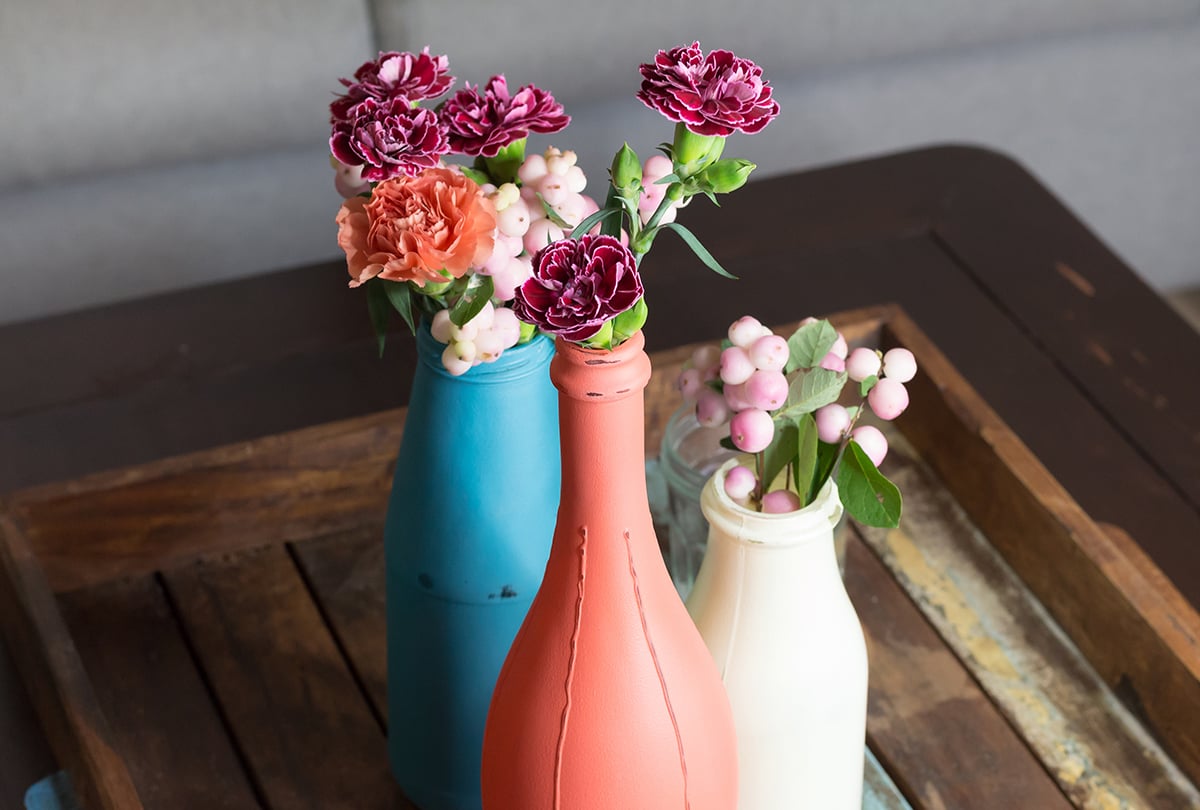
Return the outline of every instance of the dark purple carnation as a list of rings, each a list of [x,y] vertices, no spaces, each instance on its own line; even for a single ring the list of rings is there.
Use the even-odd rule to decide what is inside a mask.
[[[596,335],[608,320],[633,307],[644,293],[634,254],[613,236],[588,234],[578,239],[565,239],[553,242],[540,250],[534,255],[532,276],[517,289],[510,306],[521,320],[534,324],[544,331],[579,343]]]
[[[483,93],[469,84],[448,99],[441,107],[441,114],[448,128],[451,151],[470,156],[495,157],[503,147],[528,135],[530,131],[545,134],[560,131],[570,123],[570,117],[565,114],[562,105],[555,101],[551,94],[532,85],[525,85],[514,95],[510,97],[505,76],[492,76]]]
[[[419,54],[404,52],[381,52],[376,60],[364,63],[354,74],[354,80],[339,79],[348,90],[331,104],[331,122],[336,123],[350,117],[352,107],[367,99],[373,99],[379,102],[400,98],[413,102],[435,98],[446,92],[455,80],[448,73],[448,60],[445,55],[431,56],[426,48]]]
[[[644,81],[636,96],[648,106],[657,110],[673,121],[682,123],[693,133],[705,136],[726,136],[734,132],[757,133],[779,114],[779,105],[772,97],[772,88],[762,77],[762,69],[750,60],[742,59],[725,50],[714,50],[705,57],[697,41],[690,46],[673,48],[669,51],[659,51],[653,63],[639,66]]]
[[[403,175],[413,176],[425,169],[436,166],[449,147],[444,126],[435,112],[429,109],[415,108],[402,96],[383,102],[372,99],[363,100],[349,109],[347,118],[334,123],[330,143],[331,152],[338,161],[349,166],[363,166],[362,178],[376,182]]]

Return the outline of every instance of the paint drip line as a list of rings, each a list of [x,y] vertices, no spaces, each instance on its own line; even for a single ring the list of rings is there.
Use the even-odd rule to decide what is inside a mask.
[[[570,640],[570,650],[565,681],[565,701],[560,724],[560,730],[555,752],[553,810],[561,810],[561,785],[563,760],[567,730],[572,701],[572,692],[578,641],[580,630],[585,587],[587,527],[583,526],[580,530],[578,589],[575,612],[574,623]]]
[[[645,640],[658,677],[665,704],[675,735],[683,782],[684,802],[684,810],[690,810],[690,800],[688,793],[687,769],[681,733],[658,657],[649,633],[632,552],[630,532],[626,529],[623,534],[627,550],[631,578],[636,602]]]

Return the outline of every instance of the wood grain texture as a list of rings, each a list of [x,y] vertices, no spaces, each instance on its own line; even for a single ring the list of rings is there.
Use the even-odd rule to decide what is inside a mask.
[[[114,738],[36,559],[23,536],[9,518],[0,513],[0,569],[5,574],[0,583],[0,617],[8,644],[15,654],[19,668],[56,757],[68,771],[81,800],[89,810],[142,810],[143,806],[120,754],[116,750]]]
[[[341,808],[407,807],[388,770],[383,731],[367,705],[286,550],[278,545],[230,553],[222,558],[188,564],[164,573],[167,587],[204,668],[205,673],[259,789],[269,806],[318,810]]]
[[[153,576],[118,581],[62,595],[58,602],[114,736],[114,741],[147,808],[151,810],[246,810],[261,807],[196,666],[160,586]]]
[[[198,554],[313,536],[360,524],[372,515],[381,520],[404,419],[404,411],[389,411],[136,467],[87,477],[78,481],[27,490],[11,498],[9,507],[28,528],[29,540],[53,589],[68,590],[120,576],[149,573]]]
[[[296,543],[294,549],[298,563],[315,599],[366,692],[381,723],[386,725],[387,711],[385,566],[382,524],[371,523],[359,529]]]
[[[0,807],[4,810],[24,810],[23,798],[28,786],[60,770],[43,732],[29,694],[17,673],[15,664],[9,654],[6,645],[0,643],[0,729],[4,729],[0,737]]]
[[[873,753],[868,748],[865,754],[863,810],[913,810],[911,806]]]
[[[867,734],[870,747],[915,807],[933,810],[1011,807],[1049,809],[1072,807],[1038,761],[880,563],[853,532],[847,539],[846,585],[865,629],[868,649],[870,691]]]
[[[911,412],[896,423],[956,498],[1104,677],[1144,719],[1190,778],[1200,781],[1200,742],[1194,731],[1200,727],[1200,616],[1163,576],[1146,578],[1144,561],[1129,563],[1108,535],[1101,531],[974,390],[964,384],[941,353],[904,314],[899,313],[888,322],[887,332],[921,358],[921,373],[909,384]]]
[[[1038,756],[1076,807],[1103,810],[1115,807],[1200,808],[1200,794],[1055,623],[1042,606],[926,466],[916,459],[903,437],[892,428],[885,471],[904,494],[904,513],[899,530],[858,527],[861,535],[998,708]]]

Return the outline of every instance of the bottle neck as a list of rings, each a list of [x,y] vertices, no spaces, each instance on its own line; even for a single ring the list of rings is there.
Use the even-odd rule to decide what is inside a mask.
[[[563,496],[560,508],[574,520],[586,519],[618,503],[646,504],[644,428],[644,389],[650,377],[650,362],[644,350],[644,340],[640,332],[613,351],[587,350],[560,340],[551,367],[551,377],[560,394],[559,401]]]

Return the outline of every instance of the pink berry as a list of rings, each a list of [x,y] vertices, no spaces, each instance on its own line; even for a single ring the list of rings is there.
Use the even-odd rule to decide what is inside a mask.
[[[751,346],[748,351],[751,362],[760,370],[767,371],[782,371],[786,365],[790,353],[787,341],[782,336],[771,334],[758,338]]]
[[[678,385],[680,391],[683,397],[686,402],[695,402],[700,392],[705,386],[700,371],[694,367],[683,371],[679,376]]]
[[[451,342],[452,337],[450,329],[451,323],[449,310],[438,310],[431,322],[431,332],[433,337],[439,342],[447,344]]]
[[[841,372],[845,370],[845,360],[837,355],[831,350],[822,360],[819,364],[821,368],[837,372]]]
[[[860,382],[872,376],[878,375],[881,365],[880,358],[874,350],[859,347],[853,350],[846,359],[846,371],[851,380]]]
[[[745,500],[753,491],[757,484],[754,472],[744,465],[738,465],[731,468],[725,475],[724,487],[727,495],[734,500],[740,502]]]
[[[831,353],[844,360],[847,356],[848,350],[848,345],[842,333],[838,331],[837,338],[830,350]]]
[[[759,338],[770,333],[757,319],[751,316],[742,316],[729,327],[728,338],[735,346],[747,349]]]
[[[729,409],[735,412],[744,410],[752,406],[745,390],[745,383],[728,385],[723,385],[724,399]]]
[[[852,431],[851,437],[862,449],[877,467],[884,459],[888,450],[888,441],[882,432],[872,425],[863,425]]]
[[[788,396],[789,384],[787,378],[780,370],[768,371],[760,369],[754,372],[745,383],[745,395],[752,407],[768,411],[776,410],[783,406]]]
[[[474,359],[474,355],[473,351],[469,358],[460,357],[455,348],[455,344],[450,344],[445,349],[442,356],[442,363],[447,372],[454,376],[460,376],[470,369]]]
[[[656,181],[670,174],[673,170],[673,165],[671,159],[664,156],[656,154],[645,161],[643,172],[643,184],[647,186],[654,185]],[[665,190],[666,184],[659,186]]]
[[[885,353],[883,357],[883,369],[886,377],[901,383],[909,382],[915,375],[917,371],[916,359],[910,350],[903,348],[894,348]]]
[[[834,444],[839,443],[844,432],[849,425],[851,420],[850,415],[846,408],[839,404],[833,403],[815,410],[814,417],[819,439],[823,442]]]
[[[524,238],[524,245],[527,252],[532,255],[551,242],[557,241],[563,238],[564,234],[561,228],[546,218],[532,220]]]
[[[546,161],[543,155],[534,153],[528,156],[522,165],[518,170],[518,176],[522,183],[528,185],[534,183],[547,174],[548,170]]]
[[[705,345],[695,350],[692,355],[691,360],[691,366],[702,371],[719,365],[721,351],[717,346],[711,345]]]
[[[509,237],[523,237],[527,231],[530,223],[530,211],[524,200],[518,199],[496,214],[496,225],[502,235]]]
[[[740,384],[745,382],[756,370],[745,349],[735,345],[722,350],[720,362],[721,369],[720,374],[722,381],[728,384]]]
[[[722,394],[706,386],[698,394],[696,405],[696,416],[698,423],[705,427],[716,427],[725,423],[729,417],[729,409]]]
[[[765,494],[762,499],[762,512],[770,514],[780,514],[792,512],[801,508],[801,503],[798,495],[787,489],[771,491]]]
[[[908,393],[903,383],[889,377],[884,377],[873,387],[868,395],[868,402],[873,412],[880,418],[886,420],[893,420],[902,413],[909,403]]]
[[[481,330],[475,340],[477,358],[483,362],[488,363],[493,362],[500,357],[505,348],[504,341],[505,336],[491,328],[485,330]]]
[[[765,449],[773,439],[775,430],[772,418],[765,410],[752,408],[741,411],[732,417],[730,424],[730,431],[732,442],[740,451],[751,453],[756,453]]]

